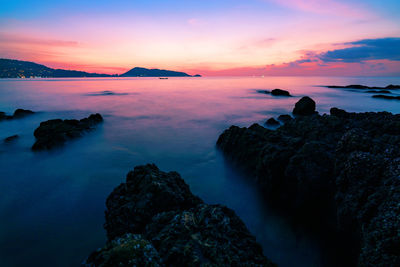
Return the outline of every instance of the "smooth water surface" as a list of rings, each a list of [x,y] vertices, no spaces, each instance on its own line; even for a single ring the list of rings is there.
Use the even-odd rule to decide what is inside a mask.
[[[373,78],[267,77],[263,78],[171,78],[167,80],[152,78],[29,79],[23,80],[0,80],[0,111],[11,113],[17,108],[31,109],[39,113],[26,118],[0,122],[0,266],[78,266],[89,253],[105,244],[104,219],[105,199],[115,186],[123,182],[128,171],[138,164],[155,163],[164,171],[177,170],[190,186],[193,192],[209,203],[220,203],[234,209],[262,245],[266,256],[282,266],[322,266],[328,259],[322,253],[316,240],[291,228],[286,221],[270,212],[263,204],[256,188],[236,171],[226,164],[215,146],[219,134],[230,125],[248,126],[254,122],[263,123],[270,117],[290,113],[296,101],[303,95],[308,95],[315,99],[319,113],[326,113],[334,106],[351,111],[381,111],[400,112],[400,102],[373,98],[368,94],[347,90],[323,88],[317,85],[337,85],[358,84],[386,86],[391,83],[400,85],[400,78]],[[55,118],[82,118],[96,112],[102,113],[105,122],[84,137],[68,142],[63,148],[33,153],[30,148],[34,142],[33,131],[43,121]],[[289,90],[294,97],[288,98],[259,94],[256,90],[280,88]],[[3,143],[2,139],[18,133],[20,138],[9,144]]]

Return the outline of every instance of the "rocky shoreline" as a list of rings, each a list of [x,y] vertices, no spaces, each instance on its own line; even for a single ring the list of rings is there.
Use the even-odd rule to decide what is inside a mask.
[[[129,172],[124,183],[115,188],[106,201],[106,221],[104,226],[107,232],[108,241],[104,247],[92,253],[82,265],[87,266],[210,266],[276,266],[265,257],[260,246],[234,211],[221,205],[207,205],[199,198],[191,193],[189,187],[176,172],[162,172],[153,163],[148,165],[135,167],[134,171]]]
[[[329,115],[318,115],[312,108],[313,104],[309,98],[304,98],[296,104],[294,119],[286,120],[282,126],[275,130],[267,129],[257,124],[244,128],[233,126],[223,132],[217,141],[217,145],[231,162],[240,167],[256,180],[269,204],[306,225],[318,226],[344,237],[342,244],[351,250],[349,258],[345,260],[349,265],[368,266],[400,266],[400,116],[385,112],[350,113],[333,107]]]

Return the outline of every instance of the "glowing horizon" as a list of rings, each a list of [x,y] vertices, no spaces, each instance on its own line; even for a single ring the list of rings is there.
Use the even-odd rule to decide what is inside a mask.
[[[361,75],[400,75],[400,19],[395,11],[400,9],[400,3],[394,0],[385,1],[384,6],[380,1],[372,0],[363,1],[357,0],[345,1],[325,0],[253,0],[245,1],[231,0],[211,1],[167,1],[155,0],[143,2],[122,0],[111,3],[105,0],[97,1],[95,6],[88,1],[61,1],[55,2],[34,0],[22,1],[17,0],[3,5],[0,15],[0,57],[37,62],[50,67],[111,74],[120,74],[136,66],[181,71],[209,76],[222,75],[226,76],[233,75],[245,76],[252,75],[342,75],[354,76]]]

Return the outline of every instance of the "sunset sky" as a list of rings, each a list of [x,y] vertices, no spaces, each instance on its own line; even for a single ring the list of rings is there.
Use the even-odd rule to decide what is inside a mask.
[[[185,71],[191,74],[199,73],[207,76],[222,75],[375,75],[400,76],[400,0],[394,0],[281,0],[184,0],[148,0],[144,1],[106,0],[91,1],[65,0],[54,1],[46,0],[19,0],[7,1],[1,0],[0,19],[0,57],[32,61],[52,67],[104,73],[121,73],[135,66]]]

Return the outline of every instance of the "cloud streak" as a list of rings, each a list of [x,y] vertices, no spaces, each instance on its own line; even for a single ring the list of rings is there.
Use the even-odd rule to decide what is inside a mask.
[[[368,39],[347,43],[344,45],[351,45],[352,47],[328,51],[319,55],[320,59],[325,62],[344,62],[351,63],[356,62],[361,63],[370,60],[384,60],[384,59],[396,61],[400,61],[400,38],[382,38],[378,39]]]

